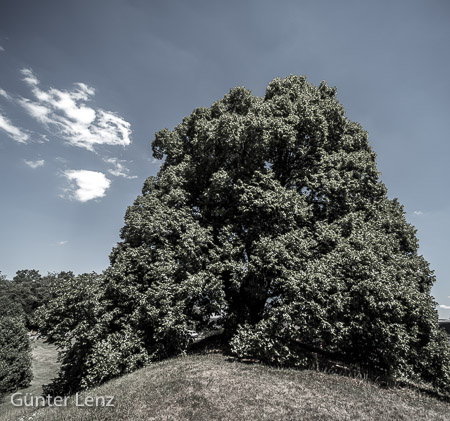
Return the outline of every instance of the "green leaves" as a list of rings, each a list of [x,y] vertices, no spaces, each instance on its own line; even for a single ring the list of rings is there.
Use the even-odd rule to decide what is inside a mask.
[[[32,378],[31,363],[31,349],[27,331],[25,327],[25,316],[20,306],[3,295],[0,299],[0,397],[4,394],[28,386]]]

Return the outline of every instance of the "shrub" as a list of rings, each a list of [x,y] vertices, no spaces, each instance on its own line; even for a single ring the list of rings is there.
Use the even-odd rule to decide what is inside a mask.
[[[0,396],[6,393],[28,386],[32,378],[31,363],[31,349],[27,331],[25,325],[23,312],[19,306],[3,297],[0,300]]]

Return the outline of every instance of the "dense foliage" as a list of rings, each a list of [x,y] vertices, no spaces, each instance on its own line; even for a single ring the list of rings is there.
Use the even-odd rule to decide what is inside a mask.
[[[31,349],[27,331],[25,327],[25,316],[20,306],[13,302],[8,297],[0,296],[0,397],[4,394],[29,385],[32,377],[31,366]]]
[[[54,326],[53,341],[67,346],[72,359],[67,359],[62,373],[76,373],[62,376],[61,390],[90,386],[157,359],[184,352],[189,342],[188,329],[206,327],[213,313],[222,315],[223,334],[235,356],[256,358],[275,365],[305,366],[315,354],[360,366],[360,370],[391,379],[405,379],[430,383],[440,390],[450,391],[450,356],[448,343],[438,327],[435,304],[430,292],[434,279],[426,261],[419,255],[415,229],[406,222],[403,209],[397,200],[389,200],[376,168],[375,157],[362,126],[347,119],[333,89],[322,83],[316,88],[299,75],[271,81],[262,99],[244,88],[236,88],[209,108],[198,108],[172,131],[166,129],[157,133],[152,145],[155,158],[165,159],[157,176],[148,178],[140,195],[126,213],[121,242],[112,251],[109,266],[92,295],[69,291],[66,299],[93,314],[69,310],[77,324],[67,328],[64,317]],[[59,314],[53,301],[44,314],[50,319]],[[42,324],[48,334],[50,326]]]
[[[38,307],[47,302],[52,298],[51,287],[54,283],[58,283],[67,278],[73,276],[72,272],[49,273],[46,275],[41,275],[38,270],[30,269],[18,270],[11,282],[4,277],[0,280],[0,296],[6,297],[11,301],[18,304],[24,314],[27,329],[36,329],[37,327],[34,317],[34,313]]]
[[[61,363],[59,375],[45,393],[52,393],[56,394],[73,392],[88,385],[80,381],[85,377],[89,377],[89,367],[94,370],[108,370],[101,362],[110,355],[105,349],[98,360],[95,351],[101,340],[102,324],[101,316],[103,312],[101,304],[101,294],[99,282],[99,275],[93,273],[67,277],[59,282],[52,285],[51,292],[54,297],[47,305],[38,309],[36,313],[36,318],[40,326],[40,330],[49,342],[57,344],[60,349],[59,356]]]

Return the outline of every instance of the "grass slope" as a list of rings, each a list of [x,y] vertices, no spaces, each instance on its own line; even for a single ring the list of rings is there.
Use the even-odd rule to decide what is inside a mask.
[[[38,395],[42,394],[42,385],[50,383],[53,378],[56,377],[59,365],[56,361],[57,359],[57,351],[55,346],[45,343],[41,338],[31,342],[32,348],[32,364],[33,378],[29,387],[17,391],[24,394],[29,393],[34,395]],[[15,408],[11,403],[10,398],[11,394],[5,396],[0,403],[0,420],[5,419],[1,417],[7,416],[12,417],[16,414],[23,412],[20,408]]]
[[[310,370],[301,371],[272,368],[256,364],[246,364],[228,361],[226,357],[219,354],[184,356],[158,363],[107,383],[84,394],[94,396],[115,395],[115,407],[84,408],[75,406],[73,398],[67,407],[49,407],[36,410],[27,408],[21,420],[67,421],[90,420],[132,421],[177,421],[188,420],[203,421],[226,420],[252,421],[269,420],[450,420],[450,404],[408,389],[383,389],[373,383],[333,374],[327,374]]]

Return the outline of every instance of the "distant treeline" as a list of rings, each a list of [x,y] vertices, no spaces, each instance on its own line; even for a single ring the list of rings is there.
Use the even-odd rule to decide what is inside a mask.
[[[25,322],[25,325],[28,330],[38,329],[34,319],[34,313],[36,309],[53,298],[51,289],[54,285],[75,276],[72,271],[62,271],[58,273],[49,273],[46,275],[41,275],[38,270],[30,269],[18,270],[12,280],[8,280],[0,271],[0,297],[2,297],[3,304],[8,303],[13,303],[19,305],[12,307],[22,309]]]
[[[446,319],[448,320],[439,320],[439,324],[441,328],[442,328],[446,331],[449,336],[450,334],[450,319]]]
[[[49,273],[43,276],[36,270],[19,270],[11,281],[0,273],[0,399],[6,394],[29,385],[32,378],[31,361],[31,346],[28,334],[29,330],[37,330],[37,324],[35,320],[35,312],[40,306],[54,298],[53,287],[75,276],[72,272]]]

